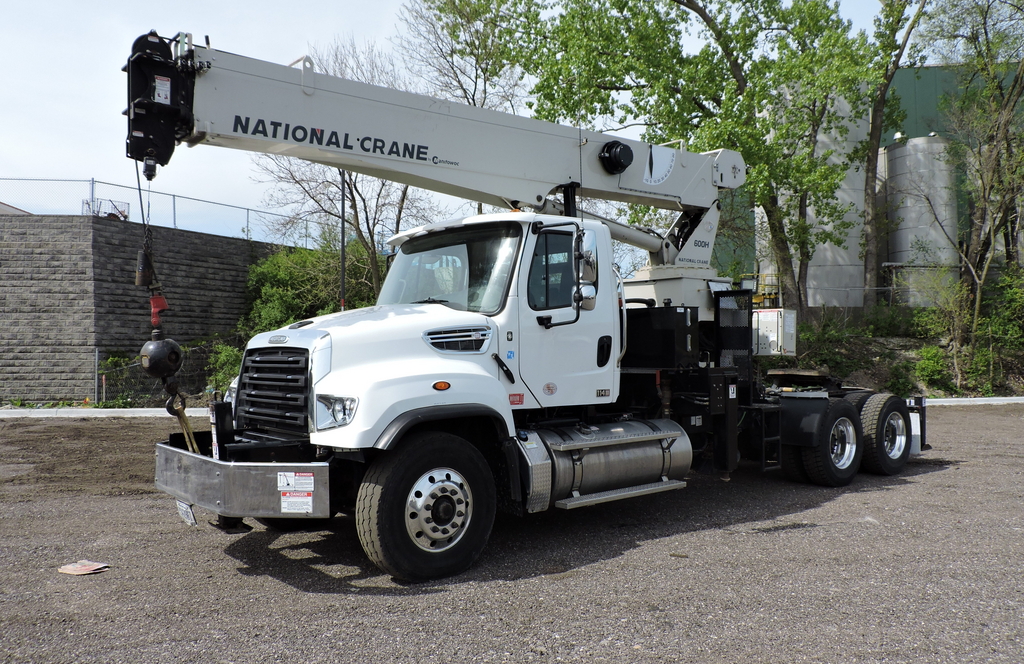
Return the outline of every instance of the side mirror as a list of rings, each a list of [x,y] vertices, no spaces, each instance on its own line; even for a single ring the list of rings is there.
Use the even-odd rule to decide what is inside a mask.
[[[597,263],[593,251],[589,250],[585,250],[580,261],[580,279],[582,283],[588,283],[592,284],[597,281]]]
[[[579,305],[582,310],[594,310],[597,302],[597,291],[595,286],[588,283],[584,283],[579,288],[577,298],[579,302]]]

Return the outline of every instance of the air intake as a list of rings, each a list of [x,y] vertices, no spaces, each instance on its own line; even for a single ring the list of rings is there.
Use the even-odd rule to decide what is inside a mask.
[[[491,328],[484,326],[475,327],[437,330],[426,332],[423,336],[425,341],[438,351],[453,353],[481,353],[486,352],[492,333]]]

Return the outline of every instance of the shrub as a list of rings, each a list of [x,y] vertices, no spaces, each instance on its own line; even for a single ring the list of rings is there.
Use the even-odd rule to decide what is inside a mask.
[[[922,347],[919,353],[920,358],[915,366],[915,372],[919,379],[930,387],[946,390],[952,389],[950,368],[946,354],[942,348],[933,345]]]
[[[910,361],[903,361],[892,366],[889,377],[884,386],[886,390],[902,398],[906,398],[916,390],[916,384],[914,380],[914,363]]]
[[[898,337],[911,336],[913,325],[913,318],[909,314],[909,309],[905,307],[881,305],[866,308],[861,324],[863,331],[867,337]]]
[[[852,327],[839,309],[823,308],[820,317],[816,323],[798,325],[798,343],[802,351],[800,355],[802,365],[808,362],[817,367],[827,367],[829,372],[840,378],[845,377],[858,370],[866,367],[869,363],[860,351],[863,344],[851,343],[859,335],[859,331]]]
[[[243,358],[243,350],[224,343],[215,343],[207,365],[209,387],[214,391],[224,393],[232,381],[238,376]]]

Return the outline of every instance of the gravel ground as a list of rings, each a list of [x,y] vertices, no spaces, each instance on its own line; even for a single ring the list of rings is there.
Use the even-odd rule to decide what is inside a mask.
[[[4,662],[555,662],[1024,662],[1024,579],[1021,574],[1024,529],[1024,405],[932,408],[928,415],[928,436],[933,448],[895,479],[861,475],[845,490],[798,485],[744,466],[726,484],[714,476],[694,475],[684,490],[570,512],[556,511],[521,519],[500,517],[483,557],[467,574],[437,582],[402,586],[376,570],[363,556],[350,518],[335,518],[328,529],[282,534],[256,526],[247,534],[227,535],[205,524],[193,529],[179,520],[172,499],[152,489],[152,445],[174,427],[173,419],[0,419],[0,659]],[[57,573],[58,566],[81,559],[110,563],[105,573],[77,577]]]

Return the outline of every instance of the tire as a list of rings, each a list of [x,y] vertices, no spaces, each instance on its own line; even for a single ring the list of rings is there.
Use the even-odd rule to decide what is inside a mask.
[[[792,482],[809,483],[809,478],[805,469],[803,459],[803,448],[799,446],[789,445],[784,444],[780,446],[780,456],[781,468],[784,478]]]
[[[811,481],[819,485],[837,487],[848,485],[859,470],[863,453],[863,437],[861,420],[855,406],[846,399],[830,399],[830,403],[825,415],[821,418],[816,435],[816,443],[814,447],[803,448],[804,467]]]
[[[866,401],[861,412],[861,417],[864,428],[864,447],[863,466],[866,471],[882,475],[895,475],[902,471],[910,455],[911,426],[909,410],[903,400],[891,394],[876,394]]]
[[[396,450],[378,458],[367,470],[358,492],[355,517],[357,532],[365,553],[374,564],[397,579],[405,581],[421,581],[453,575],[468,569],[478,558],[488,540],[495,517],[496,493],[492,472],[482,454],[466,440],[444,432],[423,432],[413,434]]]
[[[862,412],[865,402],[876,393],[868,390],[862,390],[849,393],[843,398],[851,402],[857,410],[858,413]]]

